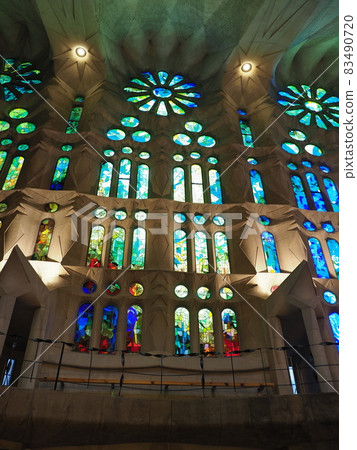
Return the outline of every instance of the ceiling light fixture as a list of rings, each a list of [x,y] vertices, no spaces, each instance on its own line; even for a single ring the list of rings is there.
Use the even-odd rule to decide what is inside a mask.
[[[252,69],[252,64],[248,62],[243,64],[242,63],[241,70],[246,73],[251,71]]]
[[[85,57],[87,55],[87,51],[84,47],[78,46],[80,47],[76,47],[75,52],[76,55],[81,58]]]

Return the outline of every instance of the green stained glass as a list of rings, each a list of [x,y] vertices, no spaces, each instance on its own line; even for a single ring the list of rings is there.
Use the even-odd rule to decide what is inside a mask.
[[[19,156],[14,158],[13,159],[9,169],[5,180],[3,185],[2,190],[10,190],[15,188],[17,181],[24,163],[24,158]],[[0,164],[1,166],[1,162],[0,160]]]
[[[316,124],[319,128],[326,129],[327,129],[327,127],[324,122],[320,117],[321,116],[315,115],[315,120]]]
[[[198,144],[204,147],[209,148],[214,147],[216,143],[216,142],[212,137],[208,136],[200,136],[197,141]]]
[[[52,237],[54,226],[54,219],[46,219],[41,222],[32,258],[33,260],[46,261],[49,250],[50,244]]]
[[[185,202],[185,178],[184,169],[180,167],[175,167],[173,170],[173,199],[177,201],[184,202]]]
[[[338,122],[333,119],[330,117],[329,117],[325,114],[323,115],[326,120],[335,127],[339,127],[339,126]]]
[[[151,137],[151,136],[148,132],[144,131],[137,131],[132,134],[132,139],[137,142],[146,142],[150,141]]]
[[[284,97],[288,98],[292,100],[296,100],[297,98],[296,96],[292,96],[292,95],[288,93],[283,91],[279,91],[279,95],[283,96]]]
[[[190,107],[192,108],[197,107],[197,104],[191,101],[184,99],[183,99],[179,97],[175,97],[175,100],[178,101],[186,106]],[[174,88],[177,89],[179,88]]]
[[[271,233],[267,232],[263,232],[261,236],[264,254],[267,270],[270,273],[275,273],[280,272],[280,268],[276,249],[274,237]]]
[[[317,146],[312,144],[309,144],[304,147],[305,151],[306,151],[312,155],[317,156],[321,156],[323,153],[321,149]]]
[[[214,240],[216,260],[216,269],[217,273],[223,274],[227,274],[231,273],[230,270],[230,265],[228,251],[228,246],[227,239],[225,234],[221,232],[216,232],[214,235]]]
[[[195,203],[204,203],[203,183],[202,178],[202,170],[200,166],[196,164],[191,166],[191,172],[192,194],[192,202]]]
[[[4,139],[2,140],[1,140],[0,144],[4,146],[10,145],[13,141],[10,139]]]
[[[144,93],[148,92],[147,91],[146,89],[141,89],[130,87],[125,87],[124,90],[126,92]]]
[[[185,308],[180,307],[175,310],[175,354],[180,355],[185,355],[190,354],[190,336],[189,315],[189,311]]]
[[[8,207],[6,203],[0,203],[0,213],[2,213],[6,211]]]
[[[218,226],[223,226],[225,223],[225,219],[221,216],[217,216],[219,215],[215,216],[214,216],[212,221],[213,221],[214,224]]]
[[[181,272],[188,272],[187,257],[187,237],[186,233],[182,230],[176,230],[174,233],[174,270]]]
[[[325,89],[321,88],[317,88],[316,93],[316,99],[319,100],[323,97],[324,97],[324,95],[328,92]]]
[[[46,212],[50,212],[53,213],[58,211],[59,207],[60,206],[56,203],[51,202],[51,203],[46,204],[44,209],[45,209]]]
[[[288,85],[287,88],[288,88],[294,93],[300,96],[301,94],[301,92],[293,85]]]
[[[146,236],[146,231],[142,228],[136,228],[133,233],[132,255],[131,256],[131,269],[136,270],[140,270],[144,269],[145,263],[145,258]]]
[[[103,315],[101,329],[101,333],[99,351],[100,354],[115,354],[115,348],[117,328],[118,316],[118,311],[117,307],[113,306],[106,306],[103,310]]]
[[[113,155],[115,154],[114,150],[110,149],[105,149],[103,152],[104,156],[109,157],[115,156]]]
[[[172,101],[170,99],[169,103],[174,113],[178,114],[183,115],[185,114],[185,110],[184,110],[177,105]]]
[[[187,131],[194,132],[198,132],[202,131],[202,125],[200,123],[191,121],[192,122],[186,122],[185,124],[185,128]]]
[[[99,225],[92,227],[87,256],[87,260],[86,264],[90,267],[100,267],[102,258],[102,253],[105,230],[103,226]]]
[[[268,217],[264,216],[259,216],[258,220],[262,225],[266,226],[270,224],[270,219]]]
[[[97,193],[98,196],[109,197],[110,193],[111,183],[113,168],[113,164],[109,162],[104,162],[106,163],[102,163],[99,178]]]
[[[120,291],[120,285],[117,283],[113,283],[108,286],[107,287],[105,293],[111,296],[117,295]]]
[[[129,80],[133,83],[138,84],[142,86],[149,87],[149,85],[145,82],[137,78],[136,78]]]
[[[322,111],[323,108],[322,107],[319,103],[312,101],[308,101],[304,104],[306,108],[314,112],[318,112]]]
[[[142,164],[138,166],[137,173],[137,177],[136,198],[138,199],[147,199],[148,197],[149,183],[149,167],[146,165]]]
[[[112,269],[122,269],[123,267],[124,254],[125,238],[125,231],[122,227],[117,227],[113,230],[110,250],[108,267]]]
[[[312,115],[310,112],[308,113],[299,119],[299,122],[307,126],[309,126],[311,122],[311,119]]]
[[[107,211],[104,207],[100,207],[96,209],[93,214],[95,215],[93,216],[99,219],[102,219],[106,217],[107,215]]]
[[[109,131],[108,129],[107,135],[108,139],[117,141],[118,140],[122,140],[124,139],[126,135],[124,131],[119,129],[110,129]]]
[[[206,300],[210,298],[211,297],[211,293],[209,289],[210,288],[204,287],[206,286],[202,286],[197,289],[197,296],[201,299]]]
[[[131,147],[124,147],[121,149],[122,153],[127,154],[131,154],[133,151]]]
[[[199,335],[200,347],[200,353],[215,352],[214,335],[213,320],[213,316],[211,311],[207,309],[201,309],[198,314]]]
[[[207,239],[206,234],[200,231],[195,233],[195,240],[194,238],[195,246],[195,250],[196,272],[198,273],[209,273],[209,263],[208,256]]]
[[[134,117],[128,116],[130,117],[125,117],[121,120],[121,124],[124,126],[129,127],[136,127],[140,124],[139,119],[138,119]]]
[[[306,85],[302,84],[304,85],[301,85],[301,86],[306,94],[308,98],[310,98],[311,100],[312,96],[311,90],[310,86]]]
[[[76,97],[75,97],[74,101],[80,103],[84,102],[84,97],[82,96],[78,96]]]
[[[249,124],[248,121],[244,120],[239,120],[243,143],[245,146],[254,147],[251,129]]]
[[[223,310],[221,314],[223,335],[224,351],[226,356],[228,356],[233,352],[239,352],[239,343],[238,338],[237,323],[236,314],[232,310],[227,308]]]
[[[184,156],[180,154],[175,154],[174,156],[173,154],[173,159],[178,162],[180,162],[184,160]]]
[[[281,145],[282,149],[291,154],[298,154],[300,151],[299,146],[293,143],[285,142]]]
[[[221,188],[220,177],[218,171],[214,169],[210,169],[208,175],[209,173],[209,183],[210,191],[211,203],[214,204],[221,204],[223,203],[222,198],[222,192]]]
[[[188,290],[186,286],[182,285],[177,285],[174,290],[176,296],[180,298],[186,298],[188,295]]]
[[[232,299],[234,294],[233,293],[232,289],[226,286],[224,287],[222,287],[219,292],[222,299],[223,298],[224,300],[228,300]]]
[[[153,99],[147,102],[146,102],[139,107],[139,110],[146,112],[151,110],[154,105],[157,102],[155,101],[157,100]]]
[[[191,152],[190,155],[190,157],[194,159],[198,159],[201,158],[201,154],[198,152]]]
[[[0,121],[0,132],[2,132],[8,130],[10,128],[10,124],[8,122],[1,120]]]
[[[83,108],[82,106],[74,106],[72,109],[70,116],[68,120],[68,125],[66,129],[66,134],[72,134],[77,133],[80,120],[82,114]]]
[[[298,167],[297,166],[295,163],[290,162],[286,164],[289,169],[292,170],[297,170]]]
[[[127,213],[123,210],[119,210],[114,213],[114,217],[118,220],[125,220],[127,216]]]
[[[137,305],[132,305],[128,310],[127,314],[126,335],[126,350],[133,353],[141,351],[142,330],[143,312],[141,307]]]
[[[291,116],[296,116],[305,111],[303,110],[305,109],[286,109],[288,110],[283,111],[287,114]]]
[[[67,151],[65,152],[72,150],[73,146],[72,148],[72,145],[68,144],[66,144],[62,146],[61,149],[63,151]]]
[[[9,113],[9,117],[13,119],[20,119],[28,116],[28,114],[29,114],[27,110],[23,108],[13,108]]]
[[[137,103],[144,100],[149,98],[151,96],[147,95],[139,95],[141,96],[137,96],[129,97],[127,100],[128,102]]]
[[[208,163],[209,163],[213,165],[214,165],[218,163],[218,159],[215,157],[210,157],[207,159]]]
[[[180,145],[185,146],[189,145],[191,143],[191,139],[188,135],[182,134],[177,134],[173,136],[173,140],[176,144]]]
[[[299,130],[290,130],[289,132],[289,136],[296,140],[301,141],[307,140],[305,139],[307,138],[306,134]]]
[[[324,178],[323,181],[330,201],[332,208],[334,212],[338,212],[339,210],[339,195],[335,184],[333,180],[329,178]]]
[[[262,204],[266,204],[265,196],[261,178],[260,173],[255,170],[251,170],[250,173],[251,184],[255,203]]]
[[[150,153],[143,151],[144,152],[140,152],[138,156],[140,157],[138,158],[145,159],[149,159],[151,155],[150,154]]]
[[[69,158],[65,157],[58,159],[57,163],[50,188],[52,190],[62,190],[63,188],[69,165]]]
[[[117,198],[128,198],[129,196],[130,179],[131,165],[131,161],[127,159],[123,159],[120,163],[119,172],[118,186],[117,191]]]
[[[315,267],[316,273],[318,278],[330,278],[325,258],[322,250],[321,245],[319,240],[315,238],[309,238],[308,241],[311,254]]]
[[[1,171],[4,164],[7,156],[7,152],[5,151],[0,151],[0,171]]]
[[[331,258],[336,274],[337,278],[339,278],[339,244],[336,240],[332,239],[327,239],[326,241],[329,251]]]

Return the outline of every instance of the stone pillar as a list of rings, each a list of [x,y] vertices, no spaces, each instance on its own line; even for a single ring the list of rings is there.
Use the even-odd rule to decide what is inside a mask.
[[[5,295],[0,298],[0,331],[5,334],[0,336],[0,354],[2,354],[3,348],[5,342],[6,336],[9,326],[12,315],[16,300],[17,298],[9,295]]]

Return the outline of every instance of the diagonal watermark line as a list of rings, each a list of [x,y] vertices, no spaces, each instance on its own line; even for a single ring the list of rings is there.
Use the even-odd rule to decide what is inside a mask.
[[[296,348],[285,338],[281,334],[254,306],[227,281],[223,275],[216,272],[225,282],[230,288],[234,290],[255,313],[282,339],[312,370],[324,381],[338,394],[340,393],[319,373],[314,366],[312,366]],[[215,268],[209,263],[208,264],[213,270],[215,273]]]
[[[72,321],[46,349],[16,378],[0,395],[0,398],[7,392],[9,388],[13,386],[37,361],[55,344],[56,344],[58,339],[72,326],[76,323],[78,319],[82,317],[85,312],[99,300],[106,291],[107,288],[95,298],[92,303],[90,303],[86,309]],[[131,263],[123,272],[119,274],[117,278],[116,278],[110,283],[112,284],[122,277],[132,266]]]
[[[14,66],[8,63],[6,58],[0,53],[0,58],[11,67],[16,74],[29,86],[30,86],[33,91],[55,112],[65,123],[76,132],[72,134],[77,134],[87,145],[101,157],[101,159],[107,163],[111,163],[79,132],[75,129],[63,115],[50,103],[48,101],[30,82],[23,77],[23,75],[18,72]],[[130,178],[129,180],[129,186],[137,193],[136,188],[130,184]],[[113,165],[113,169],[115,173],[119,176],[120,174]]]

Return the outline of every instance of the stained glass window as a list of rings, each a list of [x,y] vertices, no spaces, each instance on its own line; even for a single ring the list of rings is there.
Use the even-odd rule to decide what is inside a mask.
[[[139,270],[144,269],[145,263],[145,258],[146,236],[146,231],[142,228],[139,227],[134,230],[133,235],[132,251],[131,262],[131,269],[135,270]]]
[[[224,274],[230,274],[230,265],[228,251],[228,246],[227,239],[225,234],[221,232],[216,232],[214,235],[214,239],[216,259],[216,267],[217,273]]]
[[[180,167],[175,167],[173,170],[173,196],[174,200],[182,202],[185,202],[185,178],[184,169]]]
[[[254,170],[251,170],[250,173],[251,184],[255,203],[262,204],[266,204],[265,196],[262,182],[261,177],[258,171]]]
[[[266,265],[268,273],[275,273],[280,272],[280,268],[276,249],[274,237],[271,233],[267,232],[263,232],[261,237]]]
[[[201,231],[195,233],[195,239],[194,237],[195,245],[195,250],[196,272],[198,273],[208,273],[209,271],[208,251],[207,244],[207,238],[205,233]]]
[[[214,169],[210,169],[209,172],[209,183],[210,191],[211,203],[214,204],[222,204],[222,192],[221,188],[220,177],[218,171]]]
[[[92,227],[88,250],[87,259],[87,266],[92,267],[100,267],[101,263],[102,256],[103,242],[105,230],[103,226],[97,225]]]
[[[223,310],[221,315],[222,319],[223,339],[225,356],[229,356],[230,352],[239,352],[239,345],[238,336],[236,315],[233,310],[227,308]]]
[[[189,315],[189,311],[185,308],[180,307],[175,310],[175,354],[181,355],[185,355],[190,353],[190,338]]]
[[[125,240],[125,230],[120,227],[116,227],[113,231],[112,236],[110,252],[108,266],[111,269],[122,269],[123,267],[124,252]]]
[[[78,316],[76,326],[74,342],[75,346],[74,349],[84,353],[89,351],[90,340],[92,331],[94,309],[92,305],[88,303],[84,303],[79,307]]]
[[[38,78],[40,71],[32,68],[32,64],[29,62],[20,63],[11,58],[7,58],[6,60],[1,60],[2,66],[0,73],[0,92],[2,92],[4,100],[9,101],[17,100],[22,94],[35,92],[31,87],[41,83],[41,82]]]
[[[339,278],[339,244],[336,240],[332,239],[327,239],[327,244],[331,258],[336,274],[337,278]]]
[[[317,177],[312,173],[308,172],[307,174],[306,172],[306,178],[308,183],[315,207],[317,211],[326,211],[326,207],[321,192],[318,182]]]
[[[0,151],[0,171],[2,170],[2,166],[3,167],[7,156],[7,152],[5,151]]]
[[[3,190],[11,190],[15,188],[18,179],[22,168],[24,163],[24,158],[19,156],[13,158],[4,183],[2,189]]]
[[[329,178],[324,178],[323,181],[330,201],[332,208],[334,212],[338,212],[339,210],[339,195],[337,189],[333,180]]]
[[[54,226],[54,219],[45,219],[41,222],[33,254],[32,259],[35,260],[46,261],[49,250],[50,244],[52,237]]]
[[[325,258],[323,254],[322,248],[319,240],[315,238],[309,238],[308,241],[313,261],[315,266],[316,272],[318,278],[330,278]]]
[[[305,209],[310,209],[308,203],[308,202],[303,185],[302,181],[300,177],[296,175],[292,175],[291,178],[292,187],[293,189],[297,205],[298,208]]]
[[[110,193],[112,175],[113,171],[113,164],[110,162],[106,162],[101,164],[101,169],[99,179],[97,194],[98,196],[109,197]]]
[[[249,147],[254,147],[251,129],[248,122],[245,120],[240,120],[240,127],[243,141],[243,145]]]
[[[336,343],[339,344],[339,314],[334,312],[329,315],[329,320],[331,327],[332,332]],[[340,346],[337,346],[337,350],[339,347]]]
[[[126,350],[132,352],[140,352],[141,348],[142,334],[142,318],[143,314],[141,306],[136,305],[132,305],[134,306],[129,307],[127,314],[126,339]]]
[[[66,134],[72,134],[77,132],[80,119],[82,114],[83,108],[82,106],[74,106],[72,109],[68,122],[68,125],[66,129]]]
[[[137,173],[137,179],[136,198],[139,199],[147,199],[148,197],[149,183],[149,168],[146,164],[142,164],[138,166]]]
[[[174,233],[174,270],[181,272],[188,272],[187,251],[187,237],[186,233],[182,230],[176,230]]]
[[[67,173],[69,165],[70,160],[66,157],[62,157],[58,159],[57,163],[50,188],[52,190],[62,190],[63,188]]]
[[[200,345],[200,353],[215,352],[214,335],[213,320],[213,316],[211,311],[207,309],[201,309],[198,314],[199,337]]]
[[[131,165],[131,161],[128,159],[122,159],[120,163],[119,170],[118,188],[117,191],[117,198],[128,198],[129,196],[130,179]]]
[[[100,347],[99,353],[106,354],[114,354],[115,350],[116,337],[117,329],[118,315],[118,311],[117,307],[113,306],[106,306],[103,311],[103,315],[101,329]]]
[[[191,166],[191,172],[192,194],[192,202],[197,203],[204,203],[203,187],[202,174],[202,170],[200,166],[196,164],[195,164]]]

